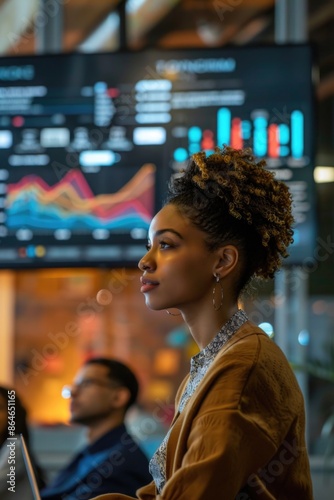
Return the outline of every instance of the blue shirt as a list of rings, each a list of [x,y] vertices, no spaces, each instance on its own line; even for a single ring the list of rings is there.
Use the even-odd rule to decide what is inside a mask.
[[[87,500],[106,493],[121,493],[126,495],[135,496],[136,490],[152,481],[148,468],[148,460],[146,456],[127,431],[125,425],[115,428],[81,451],[66,468],[62,470],[52,483],[41,491],[41,500]]]

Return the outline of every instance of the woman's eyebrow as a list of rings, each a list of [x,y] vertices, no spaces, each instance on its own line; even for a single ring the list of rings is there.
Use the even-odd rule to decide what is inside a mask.
[[[182,235],[180,233],[173,229],[169,228],[164,228],[166,229],[161,229],[156,231],[154,234],[156,236],[158,236],[166,232],[170,232],[174,234],[180,238],[180,239],[184,239]]]

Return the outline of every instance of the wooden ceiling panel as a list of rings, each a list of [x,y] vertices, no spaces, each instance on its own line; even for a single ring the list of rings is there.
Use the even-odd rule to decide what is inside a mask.
[[[109,13],[115,10],[120,2],[119,0],[99,0],[95,1],[89,0],[71,0],[65,3],[64,14],[64,31],[79,30],[89,34],[94,29],[102,22]]]
[[[221,46],[232,42],[243,28],[255,19],[268,14],[268,10],[272,12],[274,5],[274,0],[242,0],[234,5],[230,2],[215,0],[211,1],[197,0],[181,0],[172,11],[158,22],[146,35],[146,44],[172,48],[191,46],[199,47],[212,46]],[[260,23],[257,28],[257,34],[264,24]],[[240,39],[235,43],[241,43]]]
[[[64,27],[63,48],[64,52],[74,51],[78,45],[86,39],[100,24],[107,16],[107,15],[115,10],[121,0],[98,0],[94,2],[90,0],[68,0],[64,5],[64,16],[63,23]],[[35,25],[39,19],[36,12],[32,19],[28,29],[25,33],[22,33],[19,39],[7,52],[11,55],[23,55],[34,54],[36,50],[35,47],[36,43],[35,36]],[[0,9],[2,4],[5,0],[0,0]]]
[[[275,0],[146,0],[146,3],[138,3],[139,7],[135,15],[130,15],[129,30],[129,47],[134,50],[146,47],[164,47],[168,48],[189,47],[223,46],[227,44],[267,43],[275,41]],[[64,4],[64,30],[62,50],[66,52],[73,51],[92,34],[105,18],[119,6],[121,0],[67,0]],[[332,74],[334,70],[334,60],[332,47],[334,46],[334,5],[333,0],[308,0],[308,32],[310,40],[316,46],[319,59],[321,81],[330,75],[326,90],[332,87]],[[5,54],[22,55],[35,54],[35,28],[36,16],[32,16],[31,23],[25,33],[12,33],[11,46]],[[18,17],[17,0],[0,0],[0,20],[4,21],[3,12],[8,11],[8,6],[13,5],[13,15]],[[32,3],[39,0],[28,0]]]
[[[64,12],[64,52],[72,51],[88,37],[105,19],[111,12],[115,11],[120,0],[99,0],[94,3],[90,0],[71,0]]]

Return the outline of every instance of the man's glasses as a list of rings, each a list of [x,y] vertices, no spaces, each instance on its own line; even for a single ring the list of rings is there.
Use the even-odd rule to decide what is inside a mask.
[[[92,378],[82,379],[79,383],[75,383],[71,385],[65,385],[62,389],[61,393],[63,398],[65,399],[69,399],[72,395],[73,390],[83,390],[92,386],[97,385],[103,387],[107,387],[114,388],[121,387],[120,385],[111,381],[105,381],[98,379]]]

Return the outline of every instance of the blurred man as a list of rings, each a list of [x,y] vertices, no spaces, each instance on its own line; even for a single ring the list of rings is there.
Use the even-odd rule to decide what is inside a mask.
[[[76,376],[73,385],[69,388],[71,399],[70,407],[71,417],[71,422],[81,424],[87,427],[88,446],[77,455],[66,468],[61,471],[52,483],[41,491],[42,500],[86,500],[105,493],[114,492],[135,496],[135,490],[153,480],[148,470],[148,460],[142,451],[128,433],[124,423],[125,415],[128,409],[136,400],[138,392],[138,382],[132,371],[122,363],[115,360],[100,358],[93,358],[85,363]]]

